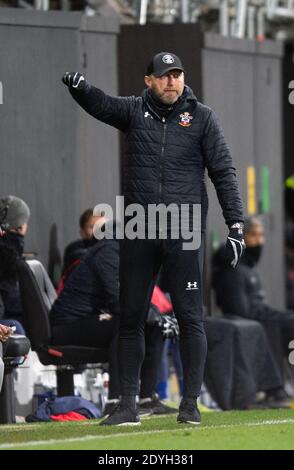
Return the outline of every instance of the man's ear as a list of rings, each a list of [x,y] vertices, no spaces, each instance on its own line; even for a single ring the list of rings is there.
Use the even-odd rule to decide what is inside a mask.
[[[149,89],[151,86],[151,80],[150,76],[145,76],[144,79],[145,84]]]

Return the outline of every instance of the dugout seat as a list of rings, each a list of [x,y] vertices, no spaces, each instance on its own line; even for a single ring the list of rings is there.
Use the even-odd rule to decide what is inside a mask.
[[[84,347],[75,345],[61,346],[51,344],[51,328],[49,318],[51,308],[57,296],[56,292],[46,271],[41,262],[34,260],[26,261],[22,260],[19,264],[18,269],[18,275],[23,308],[24,325],[28,336],[31,342],[31,347],[38,355],[40,362],[45,365],[57,365],[57,391],[59,396],[74,395],[74,374],[79,373],[82,368],[89,364],[99,364],[108,362],[108,348],[102,348]]]
[[[15,359],[26,356],[30,349],[30,342],[28,338],[22,335],[12,335],[7,342],[3,344],[4,377],[2,387],[0,394],[0,424],[6,424],[15,423],[15,404],[14,381],[14,371],[18,367],[19,361]]]

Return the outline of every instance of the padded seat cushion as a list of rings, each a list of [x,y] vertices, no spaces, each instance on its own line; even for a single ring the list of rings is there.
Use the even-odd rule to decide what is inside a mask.
[[[3,346],[3,353],[4,359],[7,358],[12,358],[21,356],[25,356],[29,352],[30,348],[30,343],[29,339],[25,336],[21,335],[12,335],[8,340]]]
[[[48,346],[48,350],[38,350],[38,355],[41,362],[45,365],[65,365],[69,364],[72,365],[76,365],[90,363],[99,363],[108,362],[109,359],[108,354],[108,349],[100,348],[96,348],[76,346],[59,346],[55,345],[53,346]],[[61,353],[60,355],[57,353]]]

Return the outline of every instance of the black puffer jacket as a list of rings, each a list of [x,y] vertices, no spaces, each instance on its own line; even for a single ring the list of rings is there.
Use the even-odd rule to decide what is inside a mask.
[[[79,320],[88,315],[98,314],[102,310],[110,313],[114,315],[119,315],[119,241],[104,239],[96,242],[94,246],[90,248],[81,262],[71,274],[66,283],[62,292],[53,305],[50,315],[50,321],[52,326],[56,326],[61,325]]]
[[[211,109],[198,102],[191,89],[186,86],[184,92],[171,112],[166,118],[161,116],[153,109],[149,91],[145,90],[142,97],[112,97],[87,83],[81,91],[71,89],[72,96],[87,112],[102,122],[109,124],[124,132],[126,137],[127,151],[125,166],[124,189],[126,204],[139,203],[145,207],[149,204],[202,204],[202,224],[205,225],[208,204],[204,180],[205,167],[215,186],[227,225],[243,220],[243,210],[236,177],[236,172],[217,117]]]
[[[225,246],[222,246],[214,256],[214,266],[213,279],[212,283],[215,290],[217,303],[224,315],[230,315],[242,317],[259,321],[270,320],[277,320],[282,314],[285,319],[287,318],[285,313],[273,308],[267,304],[266,297],[262,282],[256,266],[247,250],[245,252],[238,267],[234,269],[229,265],[226,256]],[[294,316],[291,312],[289,319],[294,321]]]
[[[65,249],[64,256],[63,273],[75,262],[82,259],[90,248],[98,241],[94,238],[93,238],[89,240],[87,239],[79,239],[70,243]]]
[[[17,277],[17,266],[18,260],[22,257],[23,251],[24,237],[18,234],[11,232],[7,232],[5,235],[0,237],[0,319],[13,319],[22,322],[22,302]]]

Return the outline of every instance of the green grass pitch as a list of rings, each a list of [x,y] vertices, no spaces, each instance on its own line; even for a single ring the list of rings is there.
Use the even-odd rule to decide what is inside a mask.
[[[55,423],[42,423],[7,425],[0,426],[0,450],[33,449],[57,449],[126,450],[179,450],[216,449],[294,449],[294,410],[268,410],[203,413],[203,423],[199,426],[176,424],[176,416],[143,418],[141,426],[127,427],[105,427],[99,426],[99,421],[93,420],[85,422]]]

